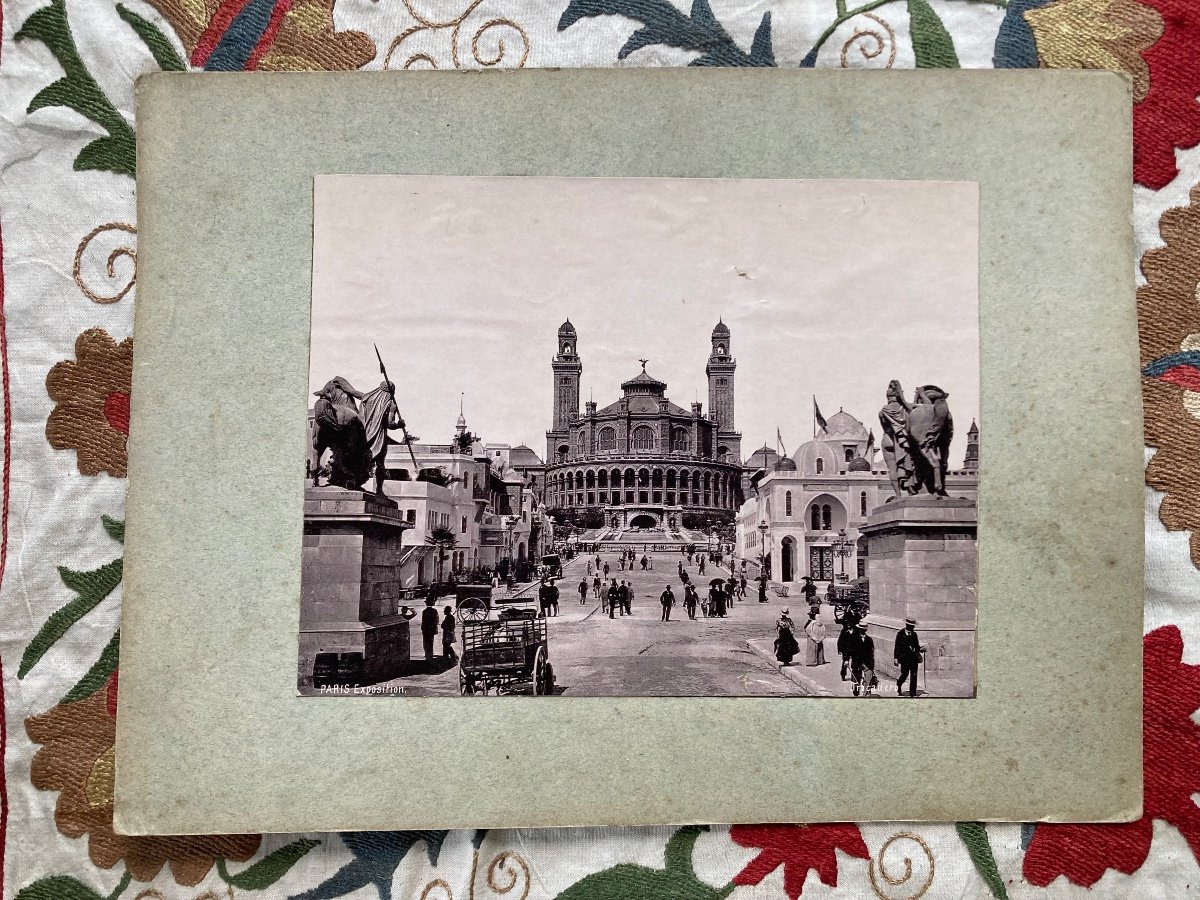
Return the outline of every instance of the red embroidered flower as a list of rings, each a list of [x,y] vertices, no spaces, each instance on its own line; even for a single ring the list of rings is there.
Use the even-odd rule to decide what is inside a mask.
[[[1162,38],[1141,53],[1149,68],[1150,86],[1145,98],[1133,108],[1134,146],[1134,176],[1136,181],[1152,189],[1161,189],[1178,175],[1174,148],[1190,148],[1200,144],[1200,66],[1195,55],[1200,41],[1200,4],[1193,0],[1139,0],[1145,5],[1156,9],[1162,16],[1164,27]]]
[[[1200,808],[1192,801],[1192,794],[1200,790],[1200,730],[1190,717],[1200,706],[1200,666],[1182,663],[1183,641],[1178,628],[1167,625],[1144,636],[1144,713],[1143,738],[1144,816],[1135,823],[1111,825],[1039,824],[1024,859],[1023,872],[1027,882],[1043,887],[1062,874],[1076,884],[1090,887],[1098,881],[1109,867],[1130,875],[1143,864],[1150,850],[1153,819],[1161,819],[1177,827],[1200,860]]]
[[[831,824],[737,825],[731,827],[730,836],[739,846],[759,848],[763,851],[732,879],[735,885],[756,885],[782,864],[784,871],[784,889],[790,900],[800,898],[809,869],[816,869],[821,883],[837,887],[838,865],[835,849],[839,849],[854,857],[869,859],[869,853],[857,825],[850,823]]]

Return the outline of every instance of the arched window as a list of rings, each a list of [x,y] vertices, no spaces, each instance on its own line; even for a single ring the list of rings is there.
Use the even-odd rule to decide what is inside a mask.
[[[611,451],[616,449],[616,431],[612,426],[607,426],[600,429],[598,436],[598,446],[600,451]]]
[[[671,450],[674,452],[688,452],[690,449],[690,436],[686,429],[680,428],[674,428],[672,431]]]
[[[845,461],[848,463],[854,460],[855,454],[855,448],[852,446],[845,446],[844,449]]]
[[[792,491],[787,491],[785,497],[785,515],[789,517],[793,515],[792,504]]]
[[[608,487],[607,475],[608,476],[607,470],[600,470],[597,474],[597,486],[602,489]]]
[[[831,530],[831,507],[828,503],[821,507],[821,512],[822,530]]]
[[[820,509],[815,503],[811,508],[811,530],[815,531],[820,529]]]
[[[864,517],[868,515],[867,508],[867,493],[864,491],[860,493],[860,515]]]
[[[824,463],[823,459],[818,457],[815,462],[816,466],[816,474],[822,474],[824,467]]]
[[[586,488],[590,490],[595,488],[595,471],[588,469],[585,475],[585,480]]]
[[[632,431],[632,446],[634,450],[653,450],[655,447],[654,430],[649,426],[645,425],[639,425]]]

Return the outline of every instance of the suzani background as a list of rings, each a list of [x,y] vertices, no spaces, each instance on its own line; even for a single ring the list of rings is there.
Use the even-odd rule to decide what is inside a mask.
[[[1200,2],[1193,0],[697,0],[689,7],[652,0],[4,0],[0,72],[0,373],[3,465],[0,486],[0,750],[0,898],[31,900],[289,898],[581,900],[760,898],[1178,897],[1200,893],[1200,726],[1200,300]],[[1146,450],[1145,819],[1124,826],[837,825],[539,831],[368,833],[133,840],[112,833],[113,713],[118,685],[120,589],[136,256],[133,85],[138,74],[156,69],[254,70],[659,65],[876,67],[1103,67],[1129,72],[1134,86],[1136,217]],[[886,740],[874,739],[846,752],[876,754],[886,766]],[[411,778],[418,791],[425,769],[401,764],[391,777]],[[920,792],[922,785],[895,771],[896,792]]]

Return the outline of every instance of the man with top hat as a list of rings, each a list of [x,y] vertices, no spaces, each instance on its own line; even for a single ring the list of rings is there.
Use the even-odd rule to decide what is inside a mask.
[[[903,695],[904,680],[909,679],[909,697],[916,697],[916,675],[924,649],[915,630],[917,623],[915,618],[905,618],[905,628],[897,633],[894,649],[894,659],[900,672],[897,682],[897,694]]]
[[[864,621],[858,624],[856,630],[860,636],[854,648],[851,671],[853,686],[853,695],[857,697],[862,689],[864,696],[870,696],[872,691],[878,682],[875,672],[874,642],[872,637],[868,634],[868,624]]]

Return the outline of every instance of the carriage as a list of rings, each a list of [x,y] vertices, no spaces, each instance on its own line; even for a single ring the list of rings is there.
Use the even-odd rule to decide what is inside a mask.
[[[462,622],[462,651],[460,659],[460,692],[464,696],[528,685],[533,695],[550,695],[554,688],[554,673],[548,655],[547,621],[533,610],[510,609],[502,612],[496,620],[467,620]]]

